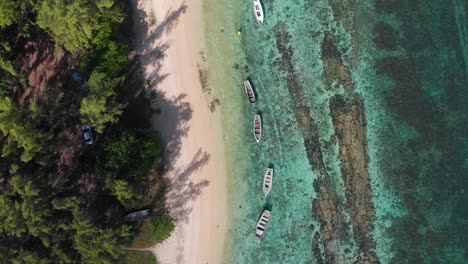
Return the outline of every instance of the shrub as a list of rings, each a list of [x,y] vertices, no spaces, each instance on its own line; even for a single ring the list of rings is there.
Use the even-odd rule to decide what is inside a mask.
[[[156,216],[151,219],[153,226],[153,234],[155,239],[157,243],[160,243],[169,238],[171,234],[175,228],[175,221],[167,212],[159,216]]]

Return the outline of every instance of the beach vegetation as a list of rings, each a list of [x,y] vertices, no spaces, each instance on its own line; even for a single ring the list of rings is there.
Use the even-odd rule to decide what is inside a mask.
[[[147,248],[158,243],[161,243],[167,239],[171,235],[175,228],[176,223],[174,218],[169,215],[167,209],[164,209],[159,212],[151,216],[151,218],[142,223],[138,233],[133,241],[132,240],[131,248]]]
[[[163,179],[157,174],[163,150],[154,132],[150,128],[148,115],[136,115],[143,120],[122,121],[123,116],[131,116],[132,106],[150,109],[129,93],[144,94],[145,89],[143,79],[140,85],[134,80],[139,78],[135,70],[138,62],[129,59],[129,42],[120,30],[127,1],[113,0],[22,0],[18,1],[6,0],[0,3],[0,127],[0,235],[0,258],[2,263],[124,263],[133,257],[147,261],[139,263],[155,263],[154,257],[147,254],[129,253],[121,248],[133,245],[136,234],[141,234],[146,222],[150,228],[147,234],[154,245],[173,230],[173,222],[159,217],[165,209]],[[158,241],[154,238],[153,219],[142,223],[125,222],[125,215],[143,208],[156,212]],[[91,125],[94,144],[85,144],[82,127],[85,123]],[[71,75],[78,72],[83,79],[81,83],[74,80]]]
[[[157,23],[157,19],[155,14],[153,10],[152,9],[149,15],[149,24],[152,25],[156,25]]]
[[[154,238],[157,243],[160,243],[167,239],[171,234],[175,228],[175,222],[173,218],[166,212],[165,212],[153,218],[152,219],[152,229]]]
[[[142,251],[126,250],[125,255],[125,263],[130,264],[143,264],[141,263],[150,264],[157,264],[157,262],[156,258],[152,252],[150,251]]]

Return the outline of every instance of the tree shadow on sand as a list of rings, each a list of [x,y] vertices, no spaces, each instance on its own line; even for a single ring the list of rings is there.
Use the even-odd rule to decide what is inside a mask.
[[[168,10],[163,20],[155,26],[149,26],[149,21],[148,14],[150,11],[148,7],[144,8],[144,1],[131,0],[131,4],[133,16],[133,31],[134,33],[132,46],[139,56],[142,64],[142,69],[152,68],[150,71],[146,70],[145,75],[147,79],[154,83],[160,83],[168,74],[161,74],[162,61],[166,56],[166,52],[170,45],[170,44],[162,38],[163,34],[169,35],[176,26],[179,19],[186,11],[188,7],[184,2],[175,10]]]
[[[189,164],[182,168],[177,168],[173,170],[176,177],[169,180],[168,185],[168,192],[166,196],[168,206],[169,206],[172,216],[179,221],[187,223],[189,219],[189,216],[193,209],[188,206],[188,202],[196,199],[201,193],[203,188],[209,185],[209,180],[203,180],[196,183],[191,180],[190,177],[193,173],[201,169],[205,165],[206,165],[210,158],[209,154],[200,148],[196,153]]]
[[[151,108],[150,118],[152,127],[156,130],[163,143],[164,154],[159,175],[172,174],[167,180],[163,189],[167,190],[164,194],[172,216],[179,221],[186,222],[192,209],[189,205],[189,201],[194,200],[201,194],[203,188],[210,184],[206,179],[196,183],[192,179],[192,175],[206,165],[210,158],[209,154],[201,149],[197,151],[189,164],[182,167],[176,165],[176,161],[181,158],[182,140],[187,134],[190,128],[189,123],[192,117],[193,110],[186,98],[187,94],[181,94],[175,97],[170,97],[163,91],[156,88],[170,74],[161,72],[164,59],[167,55],[167,51],[170,45],[162,39],[163,34],[170,34],[177,24],[178,18],[187,11],[187,6],[184,2],[179,8],[167,12],[163,21],[154,26],[149,26],[148,19],[149,10],[145,10],[143,1],[130,0],[133,19],[132,23],[133,33],[131,46],[136,53],[138,63],[135,68],[135,76],[140,76],[135,79],[146,79],[146,88],[145,93],[140,93],[140,97],[146,98],[136,102],[133,107],[142,111],[130,111],[131,115],[122,117],[128,122],[135,122],[134,119],[141,119],[143,114]],[[153,199],[155,203],[160,203],[163,197],[157,195]]]

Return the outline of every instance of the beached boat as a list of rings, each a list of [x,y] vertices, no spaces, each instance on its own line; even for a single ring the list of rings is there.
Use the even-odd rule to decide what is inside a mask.
[[[256,97],[249,80],[245,80],[244,83],[245,90],[248,96],[249,102],[253,105],[255,105],[256,99]]]
[[[125,220],[127,221],[134,222],[139,221],[146,220],[150,218],[149,210],[143,210],[139,211],[133,212],[125,216]]]
[[[273,168],[267,168],[267,170],[264,176],[263,187],[263,191],[265,195],[266,197],[270,191],[272,187],[273,176],[274,172]]]
[[[262,132],[261,117],[261,116],[257,114],[254,118],[254,134],[257,144],[260,141]]]
[[[256,239],[259,240],[262,238],[268,225],[270,217],[271,212],[270,211],[265,209],[262,213],[262,214],[256,226]]]
[[[253,0],[254,5],[254,9],[255,15],[256,18],[259,23],[263,24],[264,18],[264,14],[261,2],[259,1],[261,0]]]

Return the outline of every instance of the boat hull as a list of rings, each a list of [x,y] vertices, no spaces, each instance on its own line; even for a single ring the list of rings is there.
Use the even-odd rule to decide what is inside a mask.
[[[263,190],[265,197],[268,195],[271,190],[273,181],[274,170],[272,168],[268,168],[265,174],[263,182]]]
[[[260,24],[263,24],[264,20],[264,13],[262,5],[260,1],[261,0],[254,0],[254,13],[257,20]]]
[[[265,209],[266,210],[263,210],[262,214],[259,219],[256,226],[256,234],[255,232],[256,238],[257,240],[261,240],[261,239],[264,235],[269,223],[271,213],[270,211]]]
[[[247,80],[245,81],[244,82],[244,86],[246,93],[248,97],[249,102],[254,106],[256,101],[256,97],[254,92],[250,83],[251,82]]]
[[[131,222],[135,222],[142,221],[146,220],[150,218],[149,210],[142,210],[140,211],[134,212],[129,214],[125,216],[125,220]]]
[[[255,115],[254,119],[254,123],[253,130],[255,139],[257,143],[260,142],[261,137],[262,133],[262,126],[261,119],[260,115]]]

